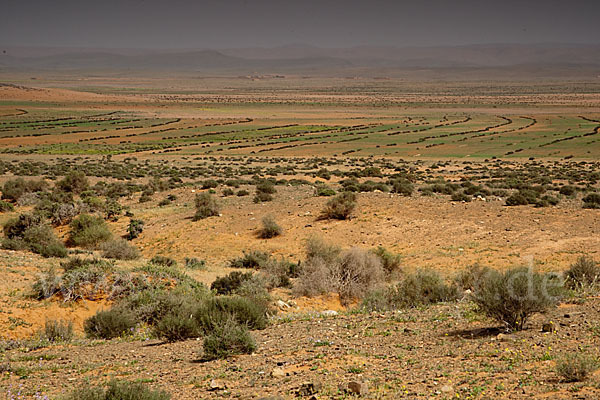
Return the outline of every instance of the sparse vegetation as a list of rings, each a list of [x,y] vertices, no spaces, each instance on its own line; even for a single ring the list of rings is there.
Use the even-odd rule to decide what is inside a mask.
[[[356,195],[351,192],[343,192],[334,197],[327,202],[323,211],[320,218],[327,219],[333,219],[344,220],[349,219],[356,206]]]
[[[70,227],[71,229],[69,237],[69,242],[76,246],[80,246],[86,248],[96,248],[102,243],[111,239],[112,235],[105,221],[100,217],[87,214],[82,214],[71,222]]]
[[[195,198],[195,205],[196,211],[192,220],[196,221],[210,217],[219,215],[220,209],[216,199],[209,193],[203,192],[204,193],[197,194]]]
[[[273,216],[267,214],[262,220],[262,228],[258,231],[258,236],[263,239],[269,239],[278,236],[282,234],[283,230],[276,222]]]

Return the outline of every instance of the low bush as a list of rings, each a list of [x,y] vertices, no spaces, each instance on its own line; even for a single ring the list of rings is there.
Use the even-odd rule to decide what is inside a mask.
[[[126,239],[131,240],[138,238],[139,236],[143,231],[144,225],[144,221],[136,219],[131,219],[128,226],[127,230],[127,234]]]
[[[255,341],[245,326],[239,324],[233,316],[227,316],[227,318],[215,325],[211,332],[205,338],[203,344],[203,359],[208,360],[223,359],[232,355],[245,354],[250,354],[255,351],[257,347]]]
[[[243,189],[241,190],[240,190],[235,194],[239,197],[247,196],[251,193],[248,191]]]
[[[596,360],[586,355],[579,353],[567,355],[557,362],[556,370],[562,381],[567,382],[581,382],[586,380],[592,373],[598,369],[598,364]]]
[[[262,265],[264,265],[270,257],[268,253],[256,250],[248,252],[244,251],[242,256],[229,261],[229,267],[233,268],[260,269]]]
[[[309,244],[308,252],[309,256],[304,264],[294,287],[295,292],[302,295],[311,296],[333,292],[338,293],[342,302],[347,303],[352,300],[359,299],[382,284],[385,274],[381,261],[374,253],[357,248],[350,249],[340,253],[337,248],[313,239]]]
[[[0,212],[10,212],[14,211],[14,206],[10,203],[6,201],[2,200],[0,200]]]
[[[392,253],[382,246],[378,246],[373,252],[380,260],[386,275],[388,278],[393,277],[399,272],[401,265],[401,255]]]
[[[404,196],[411,196],[414,191],[414,186],[411,182],[406,179],[396,179],[389,182],[392,188],[390,192],[400,194]]]
[[[576,262],[572,264],[565,274],[565,282],[566,286],[572,289],[584,289],[595,286],[600,283],[600,266],[592,258],[584,256],[580,256]]]
[[[244,282],[251,279],[254,273],[250,272],[245,273],[240,271],[233,271],[226,276],[218,277],[211,285],[211,290],[214,290],[217,294],[222,295],[227,295],[233,293],[241,287]]]
[[[156,336],[161,338],[170,343],[187,339],[200,337],[203,333],[201,328],[197,321],[194,317],[192,309],[187,307],[181,307],[172,310],[158,321],[154,327],[153,331]]]
[[[111,239],[112,235],[105,221],[100,217],[87,214],[81,214],[71,222],[70,227],[71,229],[69,238],[69,242],[74,245],[86,248],[95,248],[101,243]]]
[[[34,214],[22,214],[17,217],[10,220],[4,225],[3,229],[5,238],[2,243],[3,248],[14,250],[28,250],[46,257],[66,257],[67,251],[63,244],[58,239],[55,235],[51,227],[45,222],[41,216]]]
[[[481,284],[483,283],[487,275],[493,272],[489,267],[484,267],[478,264],[474,264],[456,274],[453,280],[453,284],[460,290],[464,291],[468,290],[473,291]]]
[[[84,331],[89,338],[100,339],[110,339],[118,337],[131,332],[135,327],[137,323],[133,315],[128,311],[117,308],[113,308],[106,311],[99,311],[93,316],[87,319],[84,323]]]
[[[335,190],[325,185],[317,185],[315,191],[315,195],[317,196],[328,197],[333,196],[337,193],[336,192]]]
[[[256,203],[268,202],[273,200],[273,196],[271,194],[263,192],[257,192],[255,195],[254,199],[253,197],[253,202]]]
[[[17,178],[17,179],[6,181],[2,188],[2,199],[11,201],[16,202],[24,195],[30,193],[42,192],[48,188],[48,184],[42,180],[34,181],[36,180],[27,180],[27,181],[22,178]]]
[[[206,192],[202,192],[204,193],[197,194],[195,198],[195,207],[196,211],[192,220],[196,221],[207,218],[213,216],[218,216],[220,212],[220,208],[218,204],[216,199],[210,194]]]
[[[205,260],[201,260],[197,258],[189,258],[185,257],[184,265],[186,269],[197,270],[201,270],[206,269],[206,262]]]
[[[150,263],[160,266],[172,268],[177,266],[177,261],[174,259],[166,256],[158,255],[153,257],[150,261]]]
[[[138,249],[130,244],[129,242],[123,239],[117,239],[105,242],[100,245],[100,249],[102,250],[102,257],[110,259],[125,260],[132,260],[140,258],[140,253]]]
[[[51,342],[70,342],[74,335],[73,328],[73,324],[71,321],[57,320],[46,320],[43,333],[43,337],[47,340]]]
[[[320,219],[333,219],[344,220],[349,219],[356,206],[356,195],[351,192],[344,192],[339,194],[328,201],[327,202],[324,209],[321,214]]]
[[[267,310],[263,304],[258,304],[250,299],[239,296],[218,296],[204,302],[199,306],[194,315],[204,333],[210,333],[220,323],[232,315],[238,323],[252,329],[265,329],[267,325]]]
[[[106,388],[99,386],[85,386],[73,390],[66,398],[66,400],[168,400],[172,397],[164,391],[153,390],[147,387],[144,383],[138,382],[114,381],[109,382]]]
[[[56,188],[62,191],[67,192],[78,194],[83,192],[89,188],[89,182],[87,177],[84,172],[80,171],[73,171],[66,174],[64,178],[56,183]]]
[[[471,297],[481,312],[503,324],[509,330],[520,330],[524,329],[526,322],[533,314],[543,312],[557,304],[563,283],[555,275],[549,274],[544,275],[534,272],[524,267],[509,270],[503,273],[492,271],[475,287]]]
[[[395,307],[416,307],[422,305],[426,305],[455,300],[458,296],[456,288],[452,285],[447,284],[441,276],[436,271],[428,269],[421,269],[414,273],[408,274],[394,287],[390,289],[389,295],[391,304]]]
[[[583,208],[594,209],[600,209],[600,193],[591,193],[583,198]]]
[[[262,226],[260,230],[259,228],[258,236],[263,239],[267,239],[272,238],[278,236],[282,234],[283,230],[276,222],[273,216],[267,214],[262,220]]]

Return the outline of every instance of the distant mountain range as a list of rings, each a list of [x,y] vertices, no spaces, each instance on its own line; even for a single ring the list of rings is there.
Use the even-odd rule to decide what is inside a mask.
[[[404,48],[367,46],[347,48],[322,48],[304,45],[293,45],[274,48],[252,48],[209,50],[162,50],[120,49],[53,48],[0,47],[0,68],[26,70],[122,70],[135,71],[164,70],[232,74],[351,74],[358,71],[365,74],[392,73],[397,70],[416,69],[499,69],[522,68],[529,69],[584,70],[592,74],[600,75],[600,45],[541,44],[537,45],[492,44],[484,45],[433,47],[408,47]]]

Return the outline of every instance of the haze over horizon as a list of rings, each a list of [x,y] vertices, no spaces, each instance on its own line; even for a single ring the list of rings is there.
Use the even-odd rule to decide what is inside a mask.
[[[450,2],[443,0],[427,0],[415,2],[373,0],[368,2],[352,0],[307,0],[300,2],[269,0],[245,0],[207,1],[175,0],[168,2],[153,0],[110,0],[99,2],[60,0],[50,2],[42,0],[8,0],[4,4],[0,21],[0,44],[5,47],[66,47],[164,49],[212,49],[289,46],[296,44],[326,48],[339,48],[361,46],[392,46],[396,47],[449,46],[501,43],[523,44],[556,43],[600,44],[600,25],[596,22],[600,11],[600,2],[585,0],[564,1],[550,0],[517,1],[465,0]]]

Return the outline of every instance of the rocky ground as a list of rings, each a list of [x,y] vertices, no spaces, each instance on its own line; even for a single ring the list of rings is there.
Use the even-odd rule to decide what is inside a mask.
[[[579,304],[563,304],[547,314],[534,317],[524,331],[506,334],[493,322],[477,315],[470,303],[446,304],[397,312],[364,314],[346,312],[317,314],[290,312],[278,315],[266,330],[252,332],[259,346],[255,354],[239,356],[223,361],[201,362],[202,341],[193,340],[172,344],[135,337],[112,341],[92,341],[80,339],[69,345],[57,345],[35,350],[21,347],[3,352],[2,368],[6,370],[0,379],[0,388],[20,391],[28,398],[37,392],[55,396],[87,382],[99,383],[113,378],[142,381],[166,390],[177,399],[195,399],[238,398],[242,399],[283,398],[341,399],[356,396],[373,399],[422,398],[591,399],[600,397],[600,387],[597,373],[584,383],[563,383],[555,370],[557,360],[570,353],[585,352],[594,354],[600,339],[600,299],[593,298]],[[542,332],[542,324],[551,320],[557,328],[557,332]]]

